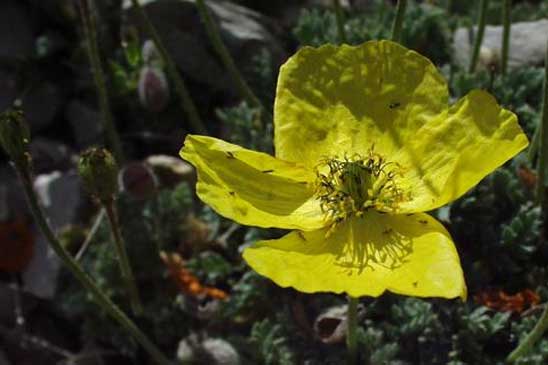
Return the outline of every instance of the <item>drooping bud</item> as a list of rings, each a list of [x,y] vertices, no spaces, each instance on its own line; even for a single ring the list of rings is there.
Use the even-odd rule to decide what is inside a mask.
[[[169,85],[166,77],[163,71],[159,67],[144,66],[141,70],[138,85],[138,92],[141,105],[152,112],[159,112],[163,110],[169,101],[170,96]]]
[[[141,52],[142,59],[147,66],[151,66],[159,68],[163,68],[163,61],[159,52],[156,46],[152,40],[146,40],[143,44]]]
[[[0,115],[0,144],[17,166],[21,168],[27,168],[29,163],[28,145],[30,141],[30,132],[26,121],[23,114],[22,110],[16,107],[16,108],[7,110]]]
[[[82,153],[78,165],[79,173],[87,190],[97,199],[104,204],[110,203],[113,199],[118,190],[117,176],[118,174],[118,167],[114,158],[110,152],[103,148],[92,147]]]

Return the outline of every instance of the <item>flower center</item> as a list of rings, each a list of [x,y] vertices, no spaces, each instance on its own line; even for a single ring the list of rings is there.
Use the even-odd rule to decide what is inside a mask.
[[[401,175],[401,167],[396,163],[388,162],[380,155],[376,153],[371,149],[366,156],[356,155],[350,157],[325,159],[317,166],[316,197],[320,200],[321,208],[328,218],[335,224],[339,223],[353,216],[360,217],[370,208],[380,212],[394,213],[397,209],[398,203],[404,199],[404,195],[397,185],[397,177]]]

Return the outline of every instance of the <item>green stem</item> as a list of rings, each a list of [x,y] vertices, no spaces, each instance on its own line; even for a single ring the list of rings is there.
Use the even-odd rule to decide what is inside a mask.
[[[405,12],[406,12],[407,4],[407,0],[398,0],[396,13],[392,28],[392,30],[391,35],[392,33],[391,39],[396,42],[400,42],[401,38],[401,32],[403,24]]]
[[[237,68],[234,61],[222,40],[217,25],[213,20],[207,7],[204,0],[196,0],[195,3],[213,48],[220,58],[234,82],[241,96],[252,106],[259,109],[264,117],[269,120],[272,120],[272,115],[263,105],[257,96],[253,92]]]
[[[341,43],[347,43],[346,32],[345,34],[344,23],[344,17],[340,3],[340,0],[333,0],[333,5],[335,13],[338,31],[339,38]]]
[[[546,133],[548,126],[548,44],[547,46],[545,60],[545,72],[543,92],[544,97],[543,102],[541,122],[537,128],[535,135],[538,134],[539,146],[539,154],[537,172],[538,176],[537,181],[537,202],[541,205],[544,217],[544,227],[546,228],[548,220],[548,203],[546,197],[546,166],[548,151],[548,133]],[[507,362],[513,362],[523,355],[529,352],[533,346],[542,336],[545,331],[548,330],[548,303],[541,317],[533,329],[511,354],[507,358]]]
[[[121,141],[114,124],[114,120],[111,111],[107,89],[104,75],[99,54],[95,17],[90,4],[90,0],[80,0],[79,2],[81,15],[83,23],[83,29],[86,40],[87,50],[98,98],[99,106],[102,117],[103,127],[105,131],[108,144],[118,162],[122,163],[124,158]]]
[[[144,24],[147,32],[151,38],[159,53],[170,77],[174,84],[176,91],[180,98],[181,106],[187,117],[192,129],[197,133],[204,134],[208,134],[207,130],[200,117],[194,102],[189,92],[185,82],[179,73],[176,65],[163,43],[157,31],[138,0],[131,0],[134,8],[136,9]]]
[[[488,5],[488,0],[481,0],[480,7],[480,11],[476,36],[474,42],[473,52],[471,58],[469,69],[469,73],[475,72],[475,70],[479,56],[481,46],[485,30],[486,22],[486,16]]]
[[[347,323],[347,335],[346,339],[347,347],[347,365],[353,365],[357,364],[357,314],[358,298],[350,297],[349,295],[348,300]]]
[[[520,357],[528,353],[536,342],[540,339],[545,331],[548,330],[548,304],[547,304],[539,320],[533,329],[519,345],[508,357],[507,360],[509,363],[516,361]]]
[[[447,5],[446,9],[448,14],[450,15],[452,14],[453,4],[453,0],[449,0],[447,1]]]
[[[132,307],[133,313],[138,316],[143,315],[143,309],[138,290],[131,266],[128,257],[124,241],[121,232],[116,212],[114,208],[114,204],[112,201],[105,204],[104,205],[114,239],[117,256],[120,267],[121,273],[127,289]]]
[[[545,72],[543,92],[544,97],[543,100],[542,115],[540,123],[538,127],[538,138],[539,142],[538,149],[539,154],[537,172],[537,202],[543,206],[546,186],[548,185],[546,181],[546,165],[548,153],[548,133],[545,132],[548,130],[548,49],[547,47],[545,62]],[[544,210],[544,214],[548,214],[548,210]]]
[[[511,24],[511,0],[503,0],[503,10],[502,8],[503,16],[503,37],[502,41],[501,70],[502,75],[505,75],[507,71],[510,38]]]
[[[40,206],[36,195],[33,189],[30,172],[23,167],[16,165],[24,190],[28,203],[37,224],[52,248],[63,263],[92,295],[97,304],[106,312],[142,346],[158,364],[167,365],[172,364],[162,353],[134,323],[129,319],[125,313],[121,311],[93,281],[89,275],[82,270],[82,269],[56,238],[47,221]]]

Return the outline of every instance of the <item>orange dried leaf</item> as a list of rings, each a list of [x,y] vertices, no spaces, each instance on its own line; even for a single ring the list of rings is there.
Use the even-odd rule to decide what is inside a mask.
[[[168,269],[170,276],[182,293],[188,295],[195,297],[209,297],[215,299],[226,299],[229,295],[222,290],[217,288],[204,286],[200,283],[198,278],[194,275],[188,269],[184,267],[184,261],[178,253],[167,253],[162,251],[160,254],[162,260]]]

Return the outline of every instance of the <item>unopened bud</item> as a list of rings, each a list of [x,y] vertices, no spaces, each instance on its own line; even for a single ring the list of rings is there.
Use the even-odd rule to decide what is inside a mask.
[[[157,48],[153,41],[147,39],[143,44],[141,52],[142,58],[145,64],[149,66],[155,66],[153,67],[163,68],[163,62],[160,53]]]
[[[160,68],[144,66],[141,71],[138,86],[139,99],[143,107],[153,112],[159,112],[163,110],[169,101],[170,94],[168,81],[164,73]]]
[[[13,161],[20,167],[27,167],[29,159],[28,150],[28,145],[30,141],[30,134],[28,126],[21,109],[17,108],[7,110],[0,115],[0,143],[2,147]]]
[[[79,173],[87,190],[97,199],[102,203],[107,204],[111,202],[118,190],[117,178],[118,172],[118,168],[115,159],[109,151],[103,148],[92,147],[82,153],[78,165]]]

